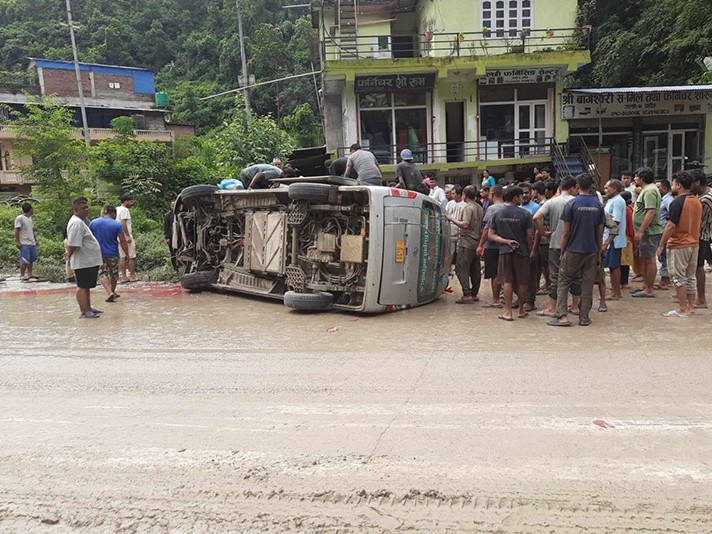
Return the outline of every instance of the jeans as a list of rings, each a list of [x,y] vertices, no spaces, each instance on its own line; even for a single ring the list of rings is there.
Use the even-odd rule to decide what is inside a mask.
[[[471,296],[476,297],[479,292],[481,281],[481,273],[480,258],[476,250],[463,247],[458,247],[455,268],[456,275],[462,287],[464,297]]]
[[[557,308],[557,316],[562,317],[567,315],[568,299],[568,293],[576,283],[580,283],[580,293],[581,299],[579,320],[588,320],[593,300],[593,288],[596,277],[598,253],[580,253],[567,251],[561,257],[558,275]]]

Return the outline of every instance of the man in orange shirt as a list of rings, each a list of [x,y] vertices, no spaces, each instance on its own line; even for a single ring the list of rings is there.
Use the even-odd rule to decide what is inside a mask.
[[[678,197],[669,205],[669,217],[657,252],[659,257],[667,245],[668,268],[670,279],[677,290],[678,308],[662,315],[676,318],[686,317],[694,313],[695,300],[697,296],[696,278],[697,262],[697,255],[699,248],[700,230],[702,218],[702,205],[699,199],[690,193],[693,183],[693,177],[687,172],[683,171],[675,175],[673,179],[672,190]]]

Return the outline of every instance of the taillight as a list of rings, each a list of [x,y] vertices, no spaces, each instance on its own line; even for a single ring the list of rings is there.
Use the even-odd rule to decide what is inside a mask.
[[[413,191],[396,188],[390,188],[390,192],[391,196],[413,199],[417,198],[416,197],[417,193]]]

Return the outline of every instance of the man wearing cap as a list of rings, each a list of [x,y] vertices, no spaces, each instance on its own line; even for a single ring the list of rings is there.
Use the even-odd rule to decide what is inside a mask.
[[[362,149],[358,142],[350,146],[351,153],[347,160],[346,170],[343,176],[350,176],[352,171],[357,172],[359,185],[381,186],[383,182],[382,174],[376,158],[371,152]]]
[[[423,178],[421,172],[413,162],[414,157],[410,149],[403,149],[400,154],[402,161],[396,167],[396,176],[398,183],[398,187],[409,190],[416,191],[429,195],[429,188],[423,182]]]

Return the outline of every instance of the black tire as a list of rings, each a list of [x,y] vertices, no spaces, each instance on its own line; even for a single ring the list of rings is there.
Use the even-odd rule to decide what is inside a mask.
[[[183,288],[191,292],[199,292],[210,288],[211,284],[215,283],[217,277],[215,271],[200,271],[192,273],[184,274],[180,279],[180,283]]]
[[[182,190],[180,197],[184,204],[188,204],[195,203],[201,200],[207,201],[211,201],[213,193],[219,189],[217,186],[205,184],[190,186]]]
[[[290,200],[326,201],[330,198],[331,186],[327,184],[309,183],[296,183],[290,185],[289,188],[288,195]]]
[[[333,295],[325,292],[309,293],[303,293],[292,291],[287,291],[284,295],[284,305],[297,310],[308,311],[325,311],[330,310],[333,302]]]

